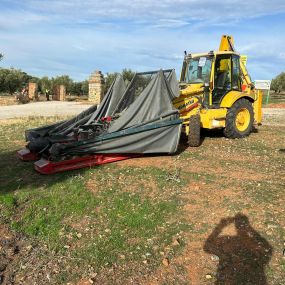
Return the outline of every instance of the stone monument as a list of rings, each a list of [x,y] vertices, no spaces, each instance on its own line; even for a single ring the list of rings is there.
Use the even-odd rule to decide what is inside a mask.
[[[93,103],[99,105],[101,102],[103,98],[104,94],[104,78],[102,73],[100,72],[102,71],[96,71],[90,75],[89,82],[89,89],[88,100]]]
[[[54,89],[54,93],[52,97],[53,100],[61,101],[65,101],[66,95],[66,89],[65,85],[56,85]]]
[[[37,83],[29,82],[28,85],[28,96],[30,100],[32,100],[37,97],[37,91],[38,87]]]

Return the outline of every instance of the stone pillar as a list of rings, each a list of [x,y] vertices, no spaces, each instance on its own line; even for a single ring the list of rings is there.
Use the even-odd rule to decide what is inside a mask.
[[[33,83],[31,81],[28,85],[28,96],[30,100],[33,100],[36,96],[37,98],[37,83]]]
[[[102,73],[100,72],[102,71],[96,71],[90,75],[89,82],[89,90],[88,99],[89,101],[95,103],[93,104],[99,105],[101,102],[103,98],[104,94],[104,78]]]
[[[65,85],[60,85],[59,90],[59,100],[61,101],[65,101],[66,97],[66,89]]]
[[[66,90],[65,85],[56,85],[54,89],[53,100],[61,101],[65,101],[66,95]]]

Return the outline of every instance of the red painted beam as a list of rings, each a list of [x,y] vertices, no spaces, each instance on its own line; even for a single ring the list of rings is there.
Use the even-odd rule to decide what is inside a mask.
[[[30,151],[29,149],[25,148],[24,149],[17,151],[17,155],[19,158],[20,159],[24,161],[34,161],[39,159],[39,158],[38,154]]]
[[[47,160],[42,158],[34,163],[35,170],[43,174],[50,174],[72,170],[99,165],[113,162],[132,158],[141,156],[141,154],[97,154],[95,155],[86,156],[82,157],[78,157],[73,159],[60,161],[56,162]]]

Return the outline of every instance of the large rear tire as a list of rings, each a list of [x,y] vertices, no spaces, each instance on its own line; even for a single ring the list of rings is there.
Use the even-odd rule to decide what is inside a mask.
[[[243,98],[234,103],[232,107],[228,110],[226,117],[226,126],[224,130],[224,135],[229,138],[242,138],[248,136],[251,132],[253,127],[254,115],[253,109],[252,105],[249,100]]]
[[[192,115],[189,119],[189,128],[188,141],[188,145],[192,147],[198,147],[200,144],[201,139],[200,138],[201,129],[200,124],[200,115]]]

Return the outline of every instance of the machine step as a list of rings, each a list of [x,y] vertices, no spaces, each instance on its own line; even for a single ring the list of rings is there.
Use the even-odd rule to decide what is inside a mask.
[[[50,174],[72,170],[99,165],[118,161],[138,157],[143,155],[139,154],[95,154],[97,155],[92,155],[74,158],[74,159],[58,161],[59,162],[50,161],[46,159],[42,158],[34,163],[34,167],[36,171],[40,172],[42,174]]]
[[[17,150],[17,154],[18,158],[22,160],[23,161],[35,161],[39,159],[39,155],[36,153],[30,151],[29,149],[25,148],[23,149],[22,149],[18,151]]]

